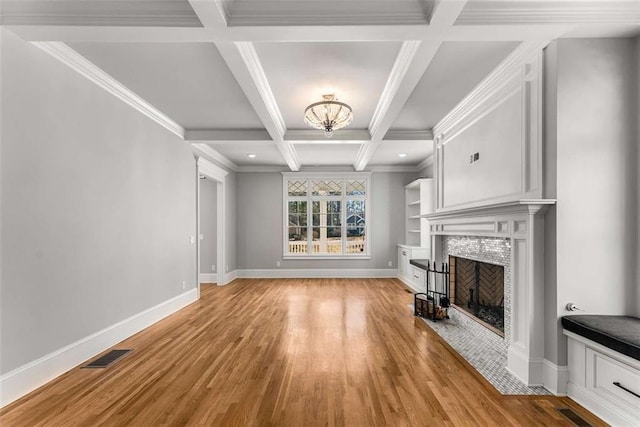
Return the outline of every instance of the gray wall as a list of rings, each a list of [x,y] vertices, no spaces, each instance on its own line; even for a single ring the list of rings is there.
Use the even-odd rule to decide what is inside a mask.
[[[238,268],[237,253],[238,249],[237,239],[239,239],[239,235],[237,231],[237,224],[243,224],[242,220],[238,221],[237,212],[237,201],[238,197],[237,192],[240,191],[237,182],[239,174],[235,172],[229,172],[225,179],[225,210],[226,228],[225,232],[226,236],[225,267],[227,273],[231,273]]]
[[[432,178],[434,177],[433,173],[434,165],[432,162],[431,164],[424,168],[419,171],[417,177],[426,178]]]
[[[213,274],[217,269],[212,271],[212,266],[215,266],[217,262],[217,237],[216,233],[217,225],[217,182],[207,179],[200,179],[200,233],[203,237],[200,243],[200,273],[207,274]]]
[[[636,52],[636,41],[632,39],[562,39],[557,44],[557,219],[557,316],[568,314],[563,307],[570,301],[592,314],[629,314],[637,311],[637,264],[638,190],[636,172],[638,167],[637,140],[636,90],[638,83]],[[566,347],[561,334],[558,358],[562,365],[566,360]]]
[[[638,223],[636,224],[637,230],[636,249],[636,253],[640,254],[640,169],[640,119],[637,118],[640,117],[640,36],[635,39],[636,45],[636,69],[637,85],[636,108],[636,121],[637,125],[636,134],[636,148],[637,168],[635,169],[637,186],[637,190],[636,194],[637,202]],[[640,259],[640,255],[636,258],[636,264],[635,311],[632,312],[635,316],[640,317]]]
[[[340,269],[353,268],[380,269],[397,268],[397,250],[396,245],[404,241],[404,186],[415,178],[415,173],[373,173],[371,184],[371,222],[369,230],[371,242],[371,260],[283,260],[283,178],[281,173],[237,173],[237,217],[238,221],[237,242],[238,269],[276,269],[276,263],[280,260],[282,269]],[[388,261],[392,261],[393,267],[388,267]]]
[[[196,233],[195,160],[187,144],[39,49],[22,41],[4,29],[2,33],[1,186],[0,373],[5,373],[185,292],[182,288],[182,280],[190,290],[196,286],[195,246],[188,238]]]

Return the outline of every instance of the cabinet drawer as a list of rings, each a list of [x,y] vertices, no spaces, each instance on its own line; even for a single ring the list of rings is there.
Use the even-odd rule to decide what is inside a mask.
[[[414,266],[411,266],[410,272],[411,276],[411,280],[422,289],[424,288],[425,284],[425,271],[421,269]]]
[[[624,363],[588,348],[587,353],[588,366],[587,371],[587,384],[602,396],[606,396],[617,401],[623,401],[635,407],[640,406],[640,370],[634,368]]]

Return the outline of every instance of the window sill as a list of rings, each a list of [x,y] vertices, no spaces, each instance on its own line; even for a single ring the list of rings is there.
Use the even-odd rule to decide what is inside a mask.
[[[308,255],[283,255],[283,260],[368,260],[372,257],[368,255]]]

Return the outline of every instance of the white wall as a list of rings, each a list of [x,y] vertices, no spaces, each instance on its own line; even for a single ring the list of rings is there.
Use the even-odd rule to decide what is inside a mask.
[[[216,272],[211,267],[216,265],[217,249],[217,182],[207,179],[200,179],[200,233],[203,237],[200,243],[200,273],[207,274],[213,274]]]
[[[638,83],[636,52],[636,42],[631,39],[563,39],[558,42],[557,73],[557,316],[568,314],[564,309],[566,303],[573,302],[590,314],[630,314],[639,310],[629,301],[637,301],[637,264],[638,190],[636,172],[638,167],[637,140],[636,90]],[[566,344],[559,345],[559,363],[566,362]]]
[[[186,281],[188,291],[196,286],[195,247],[188,238],[196,233],[195,161],[187,144],[36,47],[22,41],[2,28],[1,191],[1,318],[0,373],[6,373],[105,328],[183,293],[182,281]]]
[[[237,200],[237,219],[238,229],[237,252],[239,269],[276,269],[276,262],[281,262],[281,269],[382,269],[397,268],[397,250],[396,245],[404,241],[404,186],[414,178],[415,173],[372,173],[371,190],[371,222],[369,230],[371,242],[371,260],[283,260],[283,214],[282,173],[238,173]],[[388,267],[388,261],[392,261],[392,267]]]
[[[226,212],[225,217],[226,222],[225,227],[226,238],[225,245],[225,265],[226,273],[231,273],[238,268],[237,253],[239,249],[237,242],[239,238],[238,229],[238,224],[242,225],[242,221],[238,221],[238,216],[237,203],[239,187],[237,182],[239,174],[235,172],[230,172],[225,178],[225,208]]]

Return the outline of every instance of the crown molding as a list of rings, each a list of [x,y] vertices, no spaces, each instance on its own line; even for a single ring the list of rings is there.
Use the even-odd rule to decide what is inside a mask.
[[[33,0],[27,1],[8,0],[2,2],[2,13],[0,17],[0,25],[85,25],[108,26],[166,27],[202,27],[201,22],[190,6],[185,1],[170,0],[149,2],[143,1],[135,1],[131,2],[98,0],[86,1],[72,1],[68,0],[54,1]]]
[[[199,143],[191,144],[192,148],[196,153],[201,155],[206,159],[219,165],[229,170],[238,171],[239,169],[238,165],[237,165],[207,144]]]
[[[189,142],[205,142],[210,143],[223,142],[247,142],[264,141],[273,142],[267,131],[263,129],[226,129],[222,130],[210,129],[185,129],[185,139]]]
[[[426,159],[425,159],[420,163],[419,163],[417,167],[419,171],[420,170],[427,168],[429,166],[434,164],[434,154],[433,152],[429,154]]]
[[[60,42],[34,42],[33,44],[96,84],[104,90],[120,99],[179,137],[184,138],[185,130],[177,123],[99,68],[64,43]]]
[[[532,56],[540,54],[550,41],[523,42],[465,97],[434,127],[433,133],[437,140],[439,136],[444,135],[458,123],[468,116],[480,105],[490,97],[512,81],[513,76],[517,76],[523,73],[522,68],[526,63],[530,61]],[[439,144],[443,142],[444,138],[440,138],[437,143]]]
[[[286,166],[280,166],[258,165],[256,166],[239,166],[236,172],[247,173],[275,173],[288,172],[291,170]]]
[[[455,25],[489,25],[522,24],[634,24],[640,23],[640,8],[637,1],[625,1],[608,0],[604,1],[576,1],[566,2],[522,1],[500,2],[470,2],[464,9],[456,21]]]

